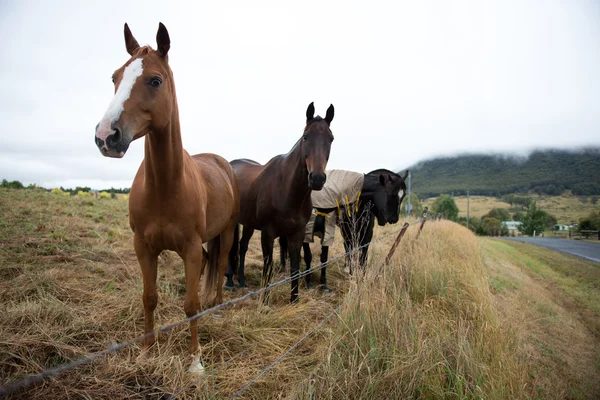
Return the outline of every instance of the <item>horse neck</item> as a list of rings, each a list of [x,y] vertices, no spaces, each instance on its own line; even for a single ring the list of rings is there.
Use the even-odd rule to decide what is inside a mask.
[[[308,186],[308,170],[306,166],[306,163],[302,156],[301,146],[299,141],[290,152],[286,156],[283,162],[283,167],[281,171],[284,175],[283,180],[286,184],[286,192],[288,194],[286,201],[293,206],[297,206],[303,203],[305,200],[310,198],[311,189]]]
[[[181,136],[177,102],[175,95],[173,93],[173,106],[170,121],[164,128],[152,132],[146,136],[145,147],[145,184],[150,185],[160,193],[168,193],[180,185],[183,179],[183,161],[184,153]]]
[[[373,182],[374,177],[372,177],[365,173],[363,186],[361,190],[360,200],[359,204],[359,208],[365,208],[370,201],[370,211],[374,206],[374,195],[376,192],[375,188],[379,181]]]

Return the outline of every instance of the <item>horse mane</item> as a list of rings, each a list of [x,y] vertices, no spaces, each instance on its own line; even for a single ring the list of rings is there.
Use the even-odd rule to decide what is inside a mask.
[[[391,174],[397,177],[401,177],[400,175],[394,172],[387,169],[383,169],[377,169],[370,172],[365,175],[387,174]]]

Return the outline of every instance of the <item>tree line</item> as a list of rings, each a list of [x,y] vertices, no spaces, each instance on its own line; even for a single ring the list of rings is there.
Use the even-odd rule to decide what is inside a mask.
[[[489,155],[467,155],[429,160],[410,167],[412,178],[412,188],[422,198],[436,197],[444,193],[453,193],[457,196],[466,195],[467,188],[471,195],[480,195],[498,197],[509,194],[534,192],[538,194],[559,195],[566,190],[571,190],[573,194],[580,196],[600,195],[600,182],[597,177],[600,176],[600,149],[595,148],[574,152],[555,150],[533,152],[528,158],[505,157]]]
[[[19,180],[9,181],[4,178],[0,184],[0,188],[19,189],[39,189],[48,190],[35,184],[31,184],[25,187]],[[75,195],[80,192],[85,192],[89,193],[92,189],[89,187],[82,187],[78,186],[74,188],[65,188],[61,186],[60,189],[63,192],[67,192],[71,194],[71,195]],[[105,192],[113,194],[130,194],[130,188],[115,188],[111,187],[110,189],[99,190],[99,192]]]

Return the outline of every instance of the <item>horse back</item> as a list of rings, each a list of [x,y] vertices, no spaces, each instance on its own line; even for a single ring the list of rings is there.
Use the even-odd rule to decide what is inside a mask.
[[[198,184],[203,184],[206,201],[206,214],[213,218],[217,215],[222,214],[223,219],[230,221],[232,216],[237,217],[240,199],[238,179],[231,165],[221,156],[211,153],[202,153],[191,156],[197,168],[200,178]]]

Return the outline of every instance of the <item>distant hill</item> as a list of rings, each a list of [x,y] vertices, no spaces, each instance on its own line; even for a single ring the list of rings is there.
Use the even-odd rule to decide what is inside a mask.
[[[412,189],[422,198],[433,197],[443,193],[453,193],[457,195],[465,195],[467,190],[473,195],[497,196],[513,193],[523,193],[534,191],[541,194],[556,195],[560,194],[565,190],[570,190],[577,195],[600,195],[600,148],[588,148],[578,151],[551,150],[535,151],[527,157],[474,154],[451,157],[441,157],[421,162],[411,167]]]

